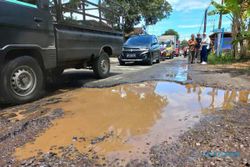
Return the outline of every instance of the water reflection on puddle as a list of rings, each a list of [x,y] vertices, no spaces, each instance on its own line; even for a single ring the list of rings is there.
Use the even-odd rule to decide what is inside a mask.
[[[181,132],[186,130],[199,120],[204,114],[214,112],[216,107],[221,107],[225,109],[229,109],[233,106],[233,102],[249,103],[249,91],[244,91],[240,92],[234,91],[226,91],[210,88],[206,88],[193,85],[182,85],[174,83],[162,82],[146,82],[148,83],[117,86],[117,87],[101,89],[80,89],[72,92],[69,102],[63,102],[49,107],[54,108],[62,108],[65,112],[65,116],[53,122],[53,126],[40,135],[33,143],[28,143],[23,147],[16,149],[15,156],[19,159],[25,159],[37,155],[38,152],[49,152],[52,147],[55,152],[60,153],[59,148],[71,145],[75,146],[81,153],[87,153],[91,149],[107,157],[111,160],[114,158],[121,158],[126,159],[147,156],[149,150],[153,145],[161,143],[180,134]]]
[[[191,80],[191,79],[188,74],[188,65],[185,64],[185,65],[174,67],[173,68],[175,69],[171,70],[167,70],[167,74],[163,76],[162,77],[162,78],[166,78],[165,79],[170,81],[185,82]]]

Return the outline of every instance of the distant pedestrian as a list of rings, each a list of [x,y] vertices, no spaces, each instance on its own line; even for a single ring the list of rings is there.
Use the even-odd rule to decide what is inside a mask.
[[[202,41],[201,34],[197,34],[196,43],[196,52],[195,56],[198,62],[199,60],[201,64],[202,63],[201,60],[201,43]]]
[[[187,56],[187,47],[185,47],[183,48],[184,54],[184,58],[188,57]]]
[[[195,35],[193,34],[192,33],[191,38],[188,42],[189,49],[190,53],[189,59],[189,63],[193,64],[194,62],[195,54],[195,50],[196,44]]]
[[[200,64],[207,64],[208,51],[210,47],[210,38],[208,37],[207,36],[205,32],[203,35],[201,46],[202,46],[201,57],[202,58],[201,62],[203,62]]]

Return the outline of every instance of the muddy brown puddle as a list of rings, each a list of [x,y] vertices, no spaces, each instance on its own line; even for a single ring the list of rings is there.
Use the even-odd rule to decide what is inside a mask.
[[[68,102],[62,102],[58,104],[47,106],[53,108],[62,108],[65,112],[64,117],[54,121],[52,126],[36,138],[34,142],[28,143],[22,147],[16,149],[14,156],[19,160],[26,159],[35,156],[40,152],[46,153],[52,151],[60,154],[60,148],[70,146],[74,146],[79,152],[88,154],[92,150],[112,161],[116,159],[124,159],[125,161],[138,158],[143,159],[148,157],[150,148],[155,145],[166,141],[170,142],[176,139],[179,135],[199,121],[205,114],[215,112],[215,108],[231,109],[234,102],[249,103],[249,91],[227,91],[193,85],[182,85],[174,83],[162,82],[145,82],[147,83],[124,85],[111,88],[95,89],[79,89],[70,93]]]

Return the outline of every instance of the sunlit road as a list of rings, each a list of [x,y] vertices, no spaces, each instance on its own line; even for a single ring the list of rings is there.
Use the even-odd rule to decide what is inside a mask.
[[[70,69],[66,70],[58,82],[54,86],[55,89],[80,88],[78,87],[100,87],[111,86],[120,84],[124,83],[128,83],[139,82],[147,80],[162,80],[160,79],[171,80],[176,79],[180,74],[180,70],[187,72],[186,64],[186,60],[182,58],[176,58],[172,60],[167,60],[159,64],[155,64],[152,66],[145,65],[129,64],[124,66],[120,66],[118,62],[114,59],[112,59],[111,68],[111,75],[109,78],[102,80],[97,80],[92,70],[80,70]],[[186,74],[181,74],[181,75],[186,76]],[[185,80],[187,78],[184,78],[184,82]]]

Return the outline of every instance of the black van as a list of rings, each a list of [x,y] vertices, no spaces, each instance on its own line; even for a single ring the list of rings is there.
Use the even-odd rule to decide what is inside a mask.
[[[106,8],[101,2],[98,4],[93,1],[86,0],[73,4],[68,0],[0,0],[0,97],[1,101],[14,104],[25,103],[40,97],[46,80],[62,73],[65,68],[89,68],[93,70],[98,78],[104,78],[109,76],[110,68],[109,56],[117,56],[121,54],[123,41],[122,20],[123,11],[122,7],[109,1],[114,8]]]

